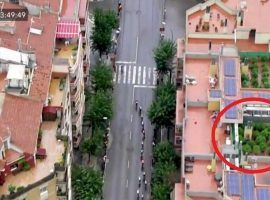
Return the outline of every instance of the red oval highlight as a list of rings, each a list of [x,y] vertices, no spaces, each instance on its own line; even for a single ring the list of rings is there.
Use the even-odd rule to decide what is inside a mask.
[[[217,142],[215,139],[215,131],[219,122],[221,118],[225,113],[227,111],[231,108],[241,103],[253,101],[264,102],[262,103],[270,104],[270,100],[264,98],[256,97],[250,97],[248,98],[243,98],[235,101],[231,103],[222,109],[217,116],[213,124],[211,134],[211,138],[213,147],[215,152],[222,162],[223,162],[231,168],[240,172],[250,174],[262,173],[270,171],[270,166],[266,168],[258,169],[246,169],[238,167],[232,163],[226,160],[225,158],[219,150],[218,145],[217,147]]]

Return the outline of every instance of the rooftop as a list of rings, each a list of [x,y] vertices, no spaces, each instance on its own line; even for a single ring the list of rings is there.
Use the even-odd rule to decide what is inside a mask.
[[[52,106],[58,107],[62,106],[63,99],[65,91],[66,79],[65,77],[61,78],[59,77],[55,77],[51,79],[50,87],[49,92],[50,98],[51,96],[51,101],[49,105]]]
[[[0,187],[0,194],[4,194],[8,193],[8,185],[20,186],[24,186],[25,187],[29,184],[31,184],[38,181],[47,176],[51,173],[54,168],[54,164],[57,162],[61,162],[62,160],[62,154],[64,151],[64,143],[61,141],[56,139],[56,131],[58,123],[58,121],[53,121],[55,122],[43,122],[41,128],[43,132],[42,136],[41,147],[41,148],[45,148],[47,151],[47,155],[46,159],[42,160],[37,160],[37,162],[36,166],[32,168],[28,171],[23,171],[15,175],[10,175],[6,177],[6,181],[4,185]]]

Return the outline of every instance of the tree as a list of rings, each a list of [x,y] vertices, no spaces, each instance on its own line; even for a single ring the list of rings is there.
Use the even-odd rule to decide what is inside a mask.
[[[149,110],[148,111],[148,116],[152,124],[154,124],[158,127],[167,127],[173,125],[172,120],[174,119],[175,115],[175,109],[176,105],[175,94],[176,96],[175,88],[172,84],[168,82],[169,83],[161,84],[156,90],[156,99],[151,105]]]
[[[261,150],[259,145],[254,145],[253,148],[253,153],[257,155],[261,153]]]
[[[164,163],[165,162],[174,162],[176,158],[176,154],[174,148],[172,144],[166,141],[164,142],[160,142],[162,143],[157,144],[153,150],[153,155],[155,162],[160,162]]]
[[[9,194],[14,194],[16,190],[16,186],[12,185],[8,185],[8,188]]]
[[[152,189],[152,196],[153,200],[161,200],[170,199],[170,195],[171,189],[169,186],[169,185],[162,183],[164,184],[153,184]]]
[[[104,147],[103,145],[104,141],[105,130],[99,127],[93,131],[93,136],[90,138],[85,139],[82,144],[82,151],[89,154],[89,158],[90,158],[90,154],[95,155],[93,156],[98,156],[102,155]]]
[[[96,171],[91,168],[86,168],[78,166],[74,166],[72,172],[72,183],[74,191],[74,199],[77,200],[86,199],[84,200],[100,199],[102,194],[102,184],[103,186],[102,179],[102,175],[100,171]]]
[[[176,45],[174,41],[167,39],[165,39],[160,42],[158,47],[154,49],[154,59],[156,63],[157,67],[158,74],[162,75],[162,76],[168,73],[172,68],[172,61],[176,53]]]
[[[95,95],[91,96],[89,101],[87,103],[86,101],[87,107],[85,115],[85,119],[89,119],[91,122],[93,127],[102,126],[103,124],[103,127],[107,125],[106,124],[104,120],[104,116],[105,117],[109,120],[113,119],[112,118],[113,113],[112,108],[112,98],[110,93],[103,91],[97,91]]]
[[[112,89],[113,87],[113,75],[112,70],[110,67],[103,63],[99,63],[101,64],[96,65],[93,69],[90,74],[91,74],[92,78],[91,79],[92,87],[95,92],[98,90],[102,90],[107,91],[105,90]]]
[[[114,11],[108,10],[107,11],[100,9],[95,9],[94,14],[94,26],[92,31],[92,35],[90,37],[92,44],[91,48],[95,51],[98,51],[101,57],[102,54],[109,51],[110,47],[111,47],[112,31],[114,29],[118,26],[118,19],[116,14]]]

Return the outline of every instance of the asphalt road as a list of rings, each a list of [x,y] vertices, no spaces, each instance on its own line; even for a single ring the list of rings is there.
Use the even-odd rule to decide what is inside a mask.
[[[121,21],[120,25],[121,31],[118,44],[117,67],[117,71],[114,78],[115,83],[114,96],[115,104],[114,111],[115,115],[111,124],[111,136],[112,140],[108,151],[103,194],[105,200],[136,200],[139,181],[139,177],[143,178],[141,167],[141,144],[142,140],[141,127],[141,118],[135,108],[135,100],[138,100],[139,104],[142,108],[143,118],[146,136],[143,155],[144,163],[144,169],[148,186],[146,192],[142,182],[139,192],[141,197],[143,193],[144,199],[150,199],[150,190],[149,186],[151,175],[152,146],[153,128],[147,118],[146,113],[153,99],[153,89],[156,83],[155,64],[153,58],[153,49],[158,45],[159,37],[159,29],[161,25],[162,12],[164,0],[122,0],[123,9],[121,15]],[[167,18],[171,21],[165,25],[165,34],[169,39],[172,34],[173,39],[184,36],[185,14],[184,10],[196,3],[196,0],[166,0]],[[178,12],[182,12],[180,16]],[[181,28],[174,28],[179,26]]]
[[[145,185],[141,182],[140,193],[140,197],[143,193],[145,199],[150,199],[150,187],[149,187],[151,171],[151,162],[152,140],[153,128],[147,118],[146,113],[153,99],[153,90],[156,80],[154,68],[153,53],[153,48],[158,44],[159,38],[159,30],[161,13],[162,7],[161,0],[140,0],[136,1],[132,0],[126,0],[122,2],[123,8],[121,15],[121,21],[120,25],[121,31],[118,44],[117,71],[115,79],[114,100],[115,98],[115,115],[111,125],[111,130],[112,140],[110,148],[108,150],[108,162],[106,166],[105,176],[104,195],[104,200],[135,200],[137,197],[137,191],[140,177],[143,183],[143,177],[141,167],[142,129],[141,118],[138,111],[135,110],[135,100],[138,100],[139,104],[142,108],[142,112],[146,138],[144,142],[143,152],[144,168],[148,185],[147,190],[145,190]],[[119,71],[123,66],[123,74]]]

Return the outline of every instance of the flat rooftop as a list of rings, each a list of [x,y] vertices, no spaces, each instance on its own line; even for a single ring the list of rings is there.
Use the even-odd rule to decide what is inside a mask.
[[[66,82],[66,78],[62,77],[64,78],[52,78],[51,81],[50,85],[49,94],[51,97],[51,101],[50,106],[53,106],[58,107],[62,106],[63,99],[65,92]]]
[[[209,70],[211,62],[210,59],[191,59],[187,58],[186,61],[186,67],[185,65],[186,71],[186,75],[191,76],[195,78],[197,82],[197,85],[187,85],[187,100],[190,101],[201,101],[205,102],[209,99],[207,93],[210,88],[209,83]]]
[[[0,187],[0,193],[3,194],[8,194],[8,187],[9,185],[13,185],[17,187],[21,186],[25,186],[24,187],[28,185],[36,182],[47,176],[51,173],[54,168],[54,164],[61,161],[62,159],[62,154],[64,151],[64,143],[61,141],[56,139],[56,133],[58,122],[59,121],[56,121],[52,122],[43,122],[41,128],[43,132],[42,137],[41,144],[41,148],[45,148],[47,153],[47,157],[43,160],[37,160],[36,166],[32,168],[28,171],[22,171],[19,173],[15,175],[10,174],[10,175],[6,177],[6,181],[3,186]]]

